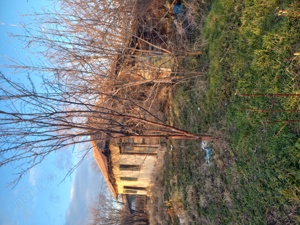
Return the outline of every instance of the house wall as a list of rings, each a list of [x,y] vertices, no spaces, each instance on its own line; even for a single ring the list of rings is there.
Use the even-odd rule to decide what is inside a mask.
[[[127,194],[148,195],[148,188],[151,183],[151,179],[156,166],[157,160],[157,155],[158,151],[165,151],[164,147],[161,146],[156,148],[151,147],[151,152],[149,149],[149,154],[144,150],[148,148],[147,147],[139,152],[135,151],[131,153],[125,152],[122,151],[122,143],[115,141],[110,142],[111,157],[112,163],[114,176],[116,180],[118,192],[120,194]],[[154,140],[146,139],[142,141],[147,145],[147,141],[151,141],[153,143]],[[139,143],[140,140],[130,140],[135,144]],[[158,143],[152,145],[156,147]]]
[[[171,69],[174,63],[172,58],[166,55],[151,55],[151,53],[148,53],[148,55],[142,56],[142,55],[137,58],[133,58],[132,61],[133,63],[134,61],[134,65],[128,65],[121,68],[118,74],[119,80],[135,81],[139,81],[147,79],[147,80],[163,78],[170,77],[171,75],[172,70]]]

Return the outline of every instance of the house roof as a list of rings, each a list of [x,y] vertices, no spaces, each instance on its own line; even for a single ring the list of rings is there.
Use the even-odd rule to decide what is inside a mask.
[[[109,171],[107,158],[102,152],[102,148],[101,150],[95,142],[96,141],[92,141],[93,150],[94,152],[93,154],[96,161],[109,188],[113,196],[117,199],[118,199],[118,193],[116,188],[112,183],[110,179],[110,171]]]

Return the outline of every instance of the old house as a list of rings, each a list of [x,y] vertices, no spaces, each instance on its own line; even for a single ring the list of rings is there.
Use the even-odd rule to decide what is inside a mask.
[[[161,51],[164,47],[167,27],[165,27],[166,21],[161,19],[160,14],[165,15],[163,4],[158,1],[154,2],[160,5],[160,10],[148,3],[151,1],[141,1],[150,13],[161,13],[150,18],[146,13],[136,15],[138,23],[134,29],[131,39],[122,52],[115,56],[108,78],[104,81],[107,85],[103,95],[99,96],[99,100],[94,114],[89,120],[90,126],[94,126],[97,133],[90,134],[95,159],[112,194],[117,199],[119,194],[142,195],[149,195],[149,188],[152,184],[153,174],[157,166],[161,161],[167,146],[166,139],[160,134],[168,132],[166,127],[154,125],[156,124],[166,124],[165,112],[167,103],[168,83],[171,79],[174,60],[166,51]]]
[[[171,68],[167,68],[167,62],[164,63],[165,67],[159,67],[152,69],[157,61],[162,62],[166,57],[147,58],[144,68],[141,64],[141,60],[133,65],[120,65],[115,79],[107,80],[109,88],[104,95],[99,98],[96,111],[93,117],[89,119],[89,123],[97,129],[100,127],[104,131],[91,135],[91,140],[94,152],[94,157],[106,181],[111,192],[116,199],[120,194],[149,195],[149,186],[151,185],[154,171],[157,163],[162,160],[162,157],[166,149],[166,140],[157,136],[156,128],[154,123],[166,123],[165,111],[167,99],[165,95],[167,88],[163,85],[156,86],[148,81],[170,77],[171,73]]]
[[[114,87],[107,91],[111,94],[100,96],[98,103],[99,108],[97,115],[90,119],[90,123],[94,126],[100,126],[104,131],[90,136],[94,152],[95,159],[106,181],[111,192],[116,199],[120,194],[149,195],[149,187],[152,183],[153,175],[157,163],[162,160],[163,155],[166,149],[166,140],[158,135],[157,129],[153,123],[166,123],[165,112],[167,99],[166,92],[168,88],[163,85],[156,85],[148,81],[171,77],[170,59],[166,57],[157,56],[145,58],[146,64],[142,67],[141,60],[132,65],[120,65],[115,79],[108,81],[110,87]],[[158,61],[166,67],[153,67]]]
[[[161,143],[160,139],[140,138],[123,138],[125,139],[113,140],[104,145],[92,141],[95,159],[111,192],[116,199],[119,194],[149,195],[148,189],[151,183],[152,175],[155,169],[156,164],[158,160],[161,160],[166,147],[165,143]],[[104,148],[108,148],[109,154],[105,153]]]

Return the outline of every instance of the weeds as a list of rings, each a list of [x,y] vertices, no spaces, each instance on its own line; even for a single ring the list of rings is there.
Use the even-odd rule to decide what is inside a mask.
[[[205,163],[205,153],[199,150],[199,143],[191,141],[178,141],[171,143],[176,147],[166,158],[164,182],[164,199],[172,202],[175,196],[182,196],[176,202],[182,202],[184,211],[180,210],[180,214],[185,214],[186,224],[299,224],[300,204],[300,139],[299,118],[300,102],[298,96],[269,96],[276,93],[289,94],[300,92],[300,57],[295,53],[300,52],[300,25],[299,20],[300,2],[292,0],[283,1],[217,0],[207,7],[210,11],[202,14],[206,19],[194,39],[204,54],[196,57],[188,57],[181,63],[187,71],[207,71],[205,79],[195,79],[179,84],[174,92],[171,119],[176,125],[194,132],[206,132],[227,138],[212,142],[212,163],[209,168]],[[235,95],[237,93],[249,94],[247,96]]]

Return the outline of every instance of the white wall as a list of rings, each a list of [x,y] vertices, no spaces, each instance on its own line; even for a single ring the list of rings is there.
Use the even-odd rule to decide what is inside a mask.
[[[124,186],[142,187],[147,188],[150,186],[153,173],[157,160],[157,155],[150,155],[128,154],[120,154],[120,150],[119,145],[115,142],[110,143],[111,156],[113,168],[113,172],[116,180],[118,192],[119,194],[123,194],[125,190],[124,191]],[[133,165],[140,165],[140,171],[121,171],[119,168],[120,164]],[[136,181],[121,181],[119,177],[133,177],[139,179]],[[137,190],[136,194],[140,194],[147,195],[147,190],[145,191],[141,190]],[[157,150],[161,151],[162,149]]]

